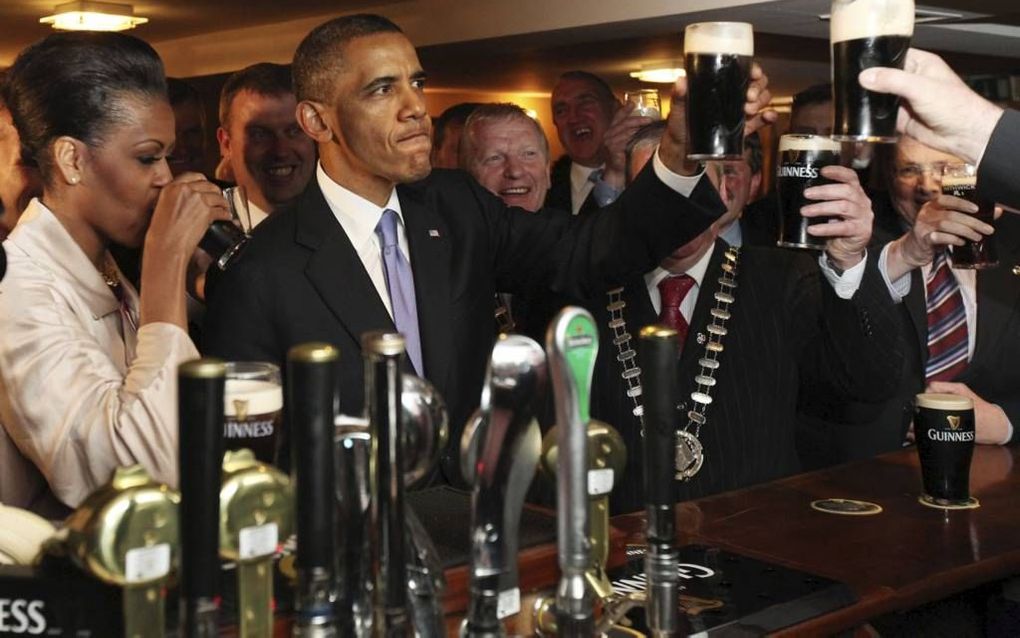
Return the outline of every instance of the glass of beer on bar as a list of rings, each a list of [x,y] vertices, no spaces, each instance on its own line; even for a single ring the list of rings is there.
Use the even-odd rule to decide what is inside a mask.
[[[840,164],[840,143],[827,137],[802,134],[786,134],[781,137],[779,144],[779,158],[776,171],[776,184],[780,223],[778,246],[783,247],[821,250],[825,248],[826,238],[813,236],[807,232],[811,225],[828,223],[829,217],[808,218],[801,215],[801,208],[813,202],[804,198],[804,191],[812,186],[835,183],[821,175],[821,168]]]
[[[994,225],[994,202],[979,197],[977,190],[977,166],[963,163],[946,164],[943,169],[941,187],[942,193],[964,199],[977,205],[979,210],[974,215],[981,221],[990,225]],[[998,265],[995,235],[989,235],[976,242],[966,239],[964,246],[949,246],[953,269],[987,269]]]
[[[751,24],[734,22],[708,22],[688,25],[685,30],[684,49],[688,92],[686,101],[688,136],[688,158],[695,160],[742,160],[745,117],[744,106],[749,83],[753,52],[753,30]]]
[[[833,130],[833,138],[842,141],[892,143],[896,142],[896,123],[899,101],[897,96],[868,91],[859,86],[858,75],[864,69],[878,66],[903,69],[914,28],[914,0],[833,0],[831,7],[830,38],[835,120]]]
[[[921,499],[926,505],[949,508],[970,505],[969,476],[975,441],[975,424],[973,403],[970,398],[953,394],[923,393],[916,396],[914,427],[922,473],[923,493]]]
[[[224,450],[250,449],[259,461],[274,464],[276,459],[278,433],[280,428],[283,403],[283,395],[280,371],[275,364],[261,362],[227,362],[226,367],[226,378],[224,394]]]

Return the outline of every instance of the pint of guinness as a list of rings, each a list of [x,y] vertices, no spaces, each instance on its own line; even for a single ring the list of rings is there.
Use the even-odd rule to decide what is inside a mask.
[[[832,137],[840,141],[854,141],[892,143],[896,141],[896,123],[899,101],[897,96],[863,90],[858,81],[858,75],[864,69],[878,66],[902,69],[913,32],[914,20],[914,0],[833,0],[831,7],[830,38],[835,120]]]
[[[990,225],[994,225],[994,202],[979,197],[977,189],[977,167],[969,164],[949,164],[944,167],[941,185],[942,193],[961,198],[976,204],[979,208],[975,216],[981,221]],[[977,242],[965,239],[964,246],[949,246],[953,268],[964,269],[983,269],[995,267],[998,263],[995,235],[987,235]]]
[[[742,159],[745,116],[744,107],[753,54],[753,32],[751,24],[734,22],[709,22],[688,25],[685,31],[685,66],[688,83],[687,108],[688,143],[688,158],[696,160]]]
[[[283,393],[279,368],[273,364],[257,362],[232,362],[226,364],[227,369],[224,399],[224,410],[225,418],[223,430],[225,450],[251,449],[259,461],[271,464],[276,462],[277,434],[280,427],[283,404]]]
[[[829,217],[811,218],[802,216],[800,212],[802,207],[813,202],[804,198],[804,190],[813,186],[834,183],[821,175],[821,168],[840,164],[840,144],[827,137],[798,134],[788,134],[781,137],[779,145],[779,158],[776,185],[779,205],[780,231],[777,245],[782,247],[815,249],[820,250],[825,248],[825,238],[812,236],[807,231],[810,225],[828,223]]]
[[[917,394],[914,427],[922,472],[923,492],[922,500],[927,504],[939,507],[951,507],[967,504],[969,497],[969,473],[975,441],[975,425],[973,403],[970,398],[952,394],[925,393]]]

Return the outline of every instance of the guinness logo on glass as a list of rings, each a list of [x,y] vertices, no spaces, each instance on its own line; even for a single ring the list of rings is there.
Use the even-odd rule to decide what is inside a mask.
[[[946,418],[948,423],[951,430],[958,430],[960,425],[961,419],[960,415],[947,415]]]
[[[249,401],[245,399],[234,399],[233,402],[236,418],[239,422],[248,419]]]

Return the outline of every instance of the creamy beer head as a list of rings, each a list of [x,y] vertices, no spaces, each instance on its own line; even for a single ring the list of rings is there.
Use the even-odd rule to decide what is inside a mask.
[[[734,22],[707,22],[688,25],[685,30],[684,50],[685,54],[729,54],[753,57],[753,28],[750,23]]]
[[[802,134],[786,134],[781,137],[779,147],[779,152],[790,151],[813,151],[818,152],[825,151],[839,155],[841,148],[840,143],[828,137]]]
[[[238,417],[240,412],[244,412],[249,415],[264,415],[281,411],[283,407],[283,395],[282,388],[278,383],[256,380],[228,379],[225,384],[224,400],[225,406],[225,415],[229,418]],[[240,418],[247,418],[241,414]]]
[[[922,393],[915,396],[918,408],[956,411],[973,409],[973,400],[967,397],[953,394],[943,393]]]
[[[830,32],[831,43],[886,36],[902,36],[909,37],[913,35],[915,9],[913,0],[833,0],[831,7]]]

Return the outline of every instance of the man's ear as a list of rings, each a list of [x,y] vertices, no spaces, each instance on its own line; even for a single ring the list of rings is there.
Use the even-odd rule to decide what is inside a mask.
[[[72,185],[77,184],[83,179],[86,160],[84,143],[77,139],[69,136],[62,136],[54,140],[51,147],[55,166],[60,180],[67,184]]]
[[[762,179],[762,173],[763,172],[759,171],[752,174],[750,184],[750,196],[756,197],[761,195],[760,190],[761,183]]]
[[[228,132],[222,125],[216,129],[216,136],[219,147],[220,155],[221,158],[230,158],[230,137]]]
[[[323,104],[309,100],[303,100],[296,106],[296,118],[299,125],[306,134],[318,143],[327,143],[333,139],[333,133],[326,115],[326,108]]]

